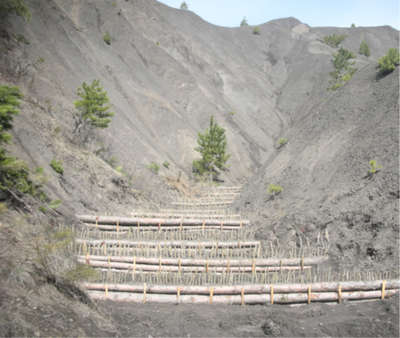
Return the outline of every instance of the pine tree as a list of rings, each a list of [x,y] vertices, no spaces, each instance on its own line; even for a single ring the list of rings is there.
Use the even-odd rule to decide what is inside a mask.
[[[348,60],[355,58],[355,54],[352,52],[341,47],[338,51],[338,54],[331,54],[334,58],[332,61],[335,70],[329,73],[332,79],[328,82],[333,85],[326,90],[332,90],[332,91],[336,90],[342,86],[345,82],[349,81],[354,74],[357,70],[357,68],[350,67],[355,64],[355,61],[351,62]]]
[[[207,175],[212,174],[215,179],[218,175],[215,169],[226,170],[229,166],[225,165],[230,156],[225,154],[227,145],[225,130],[217,125],[214,120],[212,115],[210,118],[210,126],[206,129],[204,134],[198,133],[198,147],[194,149],[199,152],[203,157],[199,160],[193,162],[193,166],[200,175]]]
[[[364,55],[368,57],[371,55],[369,47],[369,45],[363,40],[360,45],[359,52],[359,53]]]
[[[0,87],[0,145],[3,143],[9,143],[11,140],[11,135],[5,132],[12,128],[12,123],[14,116],[19,114],[19,111],[15,107],[20,107],[20,102],[19,100],[23,98],[23,94],[19,93],[19,87],[12,87],[5,85]]]
[[[242,27],[243,26],[248,26],[248,24],[245,16],[241,22],[240,26]]]
[[[74,102],[75,107],[79,110],[75,115],[79,118],[76,125],[75,134],[81,127],[81,132],[85,134],[85,138],[91,126],[103,129],[108,127],[111,121],[110,117],[114,116],[114,112],[108,112],[112,105],[104,105],[109,102],[109,98],[107,96],[107,92],[103,92],[103,87],[99,86],[101,80],[94,80],[92,84],[88,86],[84,81],[83,86],[78,88],[77,93],[82,99]]]
[[[182,3],[180,7],[180,9],[188,10],[188,3],[187,5],[185,1],[183,2]]]

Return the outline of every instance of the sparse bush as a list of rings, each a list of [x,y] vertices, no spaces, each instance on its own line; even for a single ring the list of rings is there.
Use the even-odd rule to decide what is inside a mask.
[[[37,62],[42,63],[45,61],[42,57],[39,57],[37,60]]]
[[[247,17],[244,17],[240,24],[241,28],[243,26],[248,26],[248,24],[246,18]]]
[[[118,158],[115,156],[111,156],[109,160],[107,161],[109,165],[113,168],[116,168],[118,163]]]
[[[62,200],[58,199],[59,200],[54,200],[50,202],[49,206],[52,210],[56,210],[62,202]]]
[[[390,49],[386,51],[386,55],[381,57],[382,58],[378,59],[378,63],[380,67],[380,71],[381,73],[385,73],[393,71],[399,62],[400,57],[398,48],[390,48]]]
[[[187,10],[188,10],[188,3],[187,5],[185,1],[183,2],[182,3],[180,7],[180,9]]]
[[[62,128],[61,126],[57,126],[53,131],[53,135],[57,136],[61,132]]]
[[[368,57],[372,54],[370,52],[369,45],[364,41],[362,41],[359,48],[359,53],[364,55]]]
[[[168,169],[169,169],[170,163],[170,162],[166,160],[166,161],[163,162],[163,166]]]
[[[260,35],[260,31],[258,27],[254,27],[253,32],[253,34],[258,35]]]
[[[111,38],[108,31],[107,30],[105,35],[103,35],[103,38],[104,42],[108,44],[109,46],[111,43]]]
[[[150,165],[145,167],[146,169],[155,174],[158,174],[160,168],[158,164],[153,161],[152,161]]]
[[[234,114],[235,116],[235,112],[234,111],[230,111],[229,114],[233,116]]]
[[[383,167],[379,165],[377,167],[376,162],[375,160],[371,160],[369,163],[370,167],[370,170],[366,173],[371,174],[372,174],[376,173],[377,169],[379,169]]]
[[[283,138],[280,138],[278,142],[280,147],[281,147],[287,143],[287,139]]]
[[[277,185],[275,187],[275,185],[271,183],[268,187],[268,193],[271,194],[278,193],[282,191],[284,189],[281,186]]]
[[[157,41],[156,40],[156,45],[159,46],[159,42]]]
[[[31,18],[31,14],[29,9],[28,7],[23,0],[1,0],[0,3],[0,20],[2,21],[7,16],[11,13],[14,13],[19,16],[26,20],[28,22],[30,22]]]
[[[348,36],[349,35],[343,35],[339,36],[335,34],[331,35],[333,36],[326,36],[324,37],[324,41],[328,46],[335,47],[335,48],[339,46],[339,44],[345,40]]]
[[[354,23],[352,23],[351,26],[351,28],[355,28],[356,27]]]
[[[15,39],[20,42],[25,44],[28,45],[30,44],[30,41],[22,34],[17,34],[13,36],[15,37]]]
[[[123,14],[122,13],[122,9],[121,9],[116,13],[119,15]]]
[[[58,173],[63,174],[64,170],[62,165],[63,163],[62,161],[58,161],[55,159],[53,159],[50,163],[51,167]]]
[[[39,206],[41,207],[37,207],[39,208],[37,209],[43,213],[47,213],[47,208],[43,206]]]

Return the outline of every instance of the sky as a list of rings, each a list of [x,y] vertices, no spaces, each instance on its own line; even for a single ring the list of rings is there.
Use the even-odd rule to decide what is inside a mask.
[[[356,27],[361,26],[368,27],[389,25],[398,30],[400,29],[399,19],[400,15],[400,0],[185,0],[188,6],[188,10],[192,11],[198,15],[204,20],[215,25],[227,27],[238,27],[245,16],[249,25],[259,25],[267,22],[271,20],[289,17],[294,17],[302,22],[312,27],[324,27],[328,26],[339,27],[349,27],[354,23]],[[183,1],[181,0],[160,0],[158,1],[174,8],[179,8]]]

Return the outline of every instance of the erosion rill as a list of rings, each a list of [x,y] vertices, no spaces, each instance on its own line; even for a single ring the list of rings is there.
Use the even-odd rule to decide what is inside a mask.
[[[354,273],[347,271],[333,275],[330,268],[320,271],[319,265],[328,259],[329,233],[325,234],[326,241],[319,236],[316,244],[303,240],[289,248],[282,247],[278,243],[254,241],[254,232],[249,221],[236,214],[232,214],[223,206],[229,206],[240,191],[240,187],[221,187],[197,200],[173,202],[170,209],[161,209],[156,212],[152,211],[137,210],[130,213],[131,217],[95,216],[79,215],[86,228],[75,232],[76,240],[72,248],[79,262],[89,265],[98,270],[98,276],[93,280],[87,281],[84,285],[93,299],[100,300],[108,299],[125,302],[205,303],[242,304],[307,303],[314,302],[339,302],[345,300],[378,299],[393,296],[399,289],[398,272]]]

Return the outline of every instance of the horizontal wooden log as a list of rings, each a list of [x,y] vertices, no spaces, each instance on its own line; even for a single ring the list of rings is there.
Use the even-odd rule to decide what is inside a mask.
[[[216,188],[219,190],[241,190],[242,188],[241,186],[233,187],[225,187],[221,186]]]
[[[76,217],[84,222],[89,223],[95,224],[97,219],[97,224],[108,225],[116,225],[118,221],[119,226],[137,226],[139,221],[139,226],[157,225],[161,225],[161,227],[168,226],[180,226],[181,222],[184,226],[190,225],[205,225],[209,226],[213,225],[220,226],[223,224],[223,226],[235,226],[246,225],[250,224],[250,220],[216,220],[210,219],[206,220],[198,219],[176,219],[154,218],[128,218],[124,217],[102,216],[80,215]]]
[[[252,294],[244,294],[243,299],[241,295],[216,295],[213,292],[212,304],[240,305],[244,300],[244,304],[269,304],[271,301],[270,294],[265,294],[258,295]],[[108,291],[108,300],[132,303],[142,303],[144,300],[143,294],[137,293],[129,293]],[[295,303],[308,303],[308,293],[288,294],[274,294],[274,303],[286,304]],[[365,292],[342,292],[342,300],[356,300],[381,298],[382,291],[367,291]],[[146,288],[146,296],[145,301],[152,303],[165,303],[178,304],[178,299],[177,295],[159,294],[150,294]],[[181,292],[179,299],[179,303],[188,304],[210,304],[210,295],[182,295]],[[327,293],[311,293],[311,302],[327,302],[338,301],[338,296],[337,292],[331,292]],[[101,291],[89,291],[89,296],[95,300],[106,300],[106,293]],[[385,297],[393,296],[399,290],[386,290]]]
[[[201,220],[208,219],[240,219],[240,215],[238,214],[234,214],[230,215],[226,214],[225,215],[221,214],[222,215],[215,214],[211,215],[207,215],[183,213],[150,213],[132,212],[131,215],[135,217],[150,218],[160,218],[165,219],[165,218],[194,219],[203,219]]]
[[[196,213],[209,215],[218,214],[225,215],[223,214],[228,215],[227,211],[223,209],[183,209],[183,210],[179,208],[179,210],[175,209],[162,209],[162,212],[171,212],[173,213],[178,211],[181,213]]]
[[[209,267],[216,267],[220,266],[227,267],[228,263],[230,267],[238,267],[253,266],[253,259],[233,259],[229,260],[225,259],[190,259],[182,258],[180,261],[181,266],[187,266],[200,267],[206,265],[208,261]],[[268,259],[254,259],[255,266],[267,266],[272,267],[281,265],[284,266],[300,266],[302,261],[301,258],[282,259],[275,259],[272,258]],[[160,258],[140,257],[136,257],[136,263],[152,265],[158,265],[160,262]],[[304,258],[304,263],[306,266],[319,264],[328,259],[326,256],[320,256],[318,257]],[[103,261],[108,261],[108,256],[98,256],[92,255],[86,256],[82,255],[77,257],[80,259],[85,259]],[[171,258],[161,258],[161,265],[179,265],[179,259]],[[132,257],[114,256],[110,256],[110,261],[115,262],[132,262]]]
[[[311,293],[326,292],[337,292],[339,284],[343,290],[347,292],[356,291],[379,291],[382,287],[382,280],[365,282],[361,281],[355,282],[333,282],[305,284],[273,284],[273,290],[274,294],[302,293],[307,293],[310,286],[311,288]],[[243,288],[245,294],[270,294],[271,290],[271,284],[247,284],[249,285],[219,286],[213,286],[213,295],[237,295],[241,294]],[[143,293],[143,285],[108,284],[107,286],[109,291],[114,291],[138,293]],[[145,291],[149,293],[162,294],[176,294],[178,286],[174,285],[149,285]],[[181,294],[192,295],[208,295],[210,291],[210,286],[179,286]],[[400,280],[387,280],[385,286],[386,291],[391,290],[398,290],[400,287]],[[105,290],[105,284],[101,283],[83,283],[84,287],[89,290]]]
[[[107,261],[91,260],[92,259],[87,260],[84,258],[79,258],[78,261],[83,264],[88,264],[93,267],[100,268],[110,268],[126,270],[133,270],[133,263],[131,258],[131,264],[127,263],[113,262],[108,263]],[[254,270],[250,265],[246,267],[231,267],[230,270],[231,273],[238,273],[239,271],[242,273],[262,272],[266,271],[280,271],[299,270],[300,267],[270,267],[259,267],[255,266]],[[197,271],[201,273],[207,269],[205,266],[193,267],[195,266],[181,266],[181,267],[174,265],[161,265],[161,272],[169,271],[174,272],[195,272]],[[155,265],[139,264],[136,261],[135,266],[137,270],[157,272],[160,271],[160,266]],[[217,268],[212,268],[212,272],[222,273],[223,272],[227,272],[227,267],[215,267]],[[312,266],[305,266],[304,269],[308,269]]]
[[[140,226],[140,229],[149,230],[160,231],[176,229],[175,230],[181,229],[186,230],[198,230],[203,229],[203,226],[183,226],[183,224],[181,228],[179,224],[174,226]],[[100,230],[106,230],[117,231],[117,225],[100,225],[96,225],[92,223],[84,223],[85,226],[89,228],[96,228]],[[236,230],[240,229],[240,226],[223,226],[223,231]],[[207,229],[216,229],[220,230],[222,226],[210,225],[205,225],[204,228]],[[126,231],[128,226],[120,226],[119,229],[121,231]],[[139,227],[135,226],[132,226],[136,229]]]
[[[240,193],[230,192],[226,193],[210,193],[209,196],[236,196],[240,195]]]
[[[180,206],[211,206],[226,205],[234,203],[231,201],[226,201],[224,202],[203,202],[205,203],[197,202],[199,203],[193,202],[174,202],[170,203],[171,205]]]
[[[229,242],[219,242],[209,241],[205,242],[193,241],[161,241],[157,242],[147,241],[141,241],[119,240],[93,240],[75,239],[76,243],[80,244],[85,243],[92,246],[94,245],[96,246],[104,244],[109,245],[126,245],[132,247],[136,247],[140,246],[143,247],[147,246],[152,247],[158,246],[162,247],[166,246],[171,247],[198,247],[199,245],[204,248],[208,248],[217,247],[221,248],[232,247],[237,248],[252,247],[256,247],[262,244],[258,241]]]

